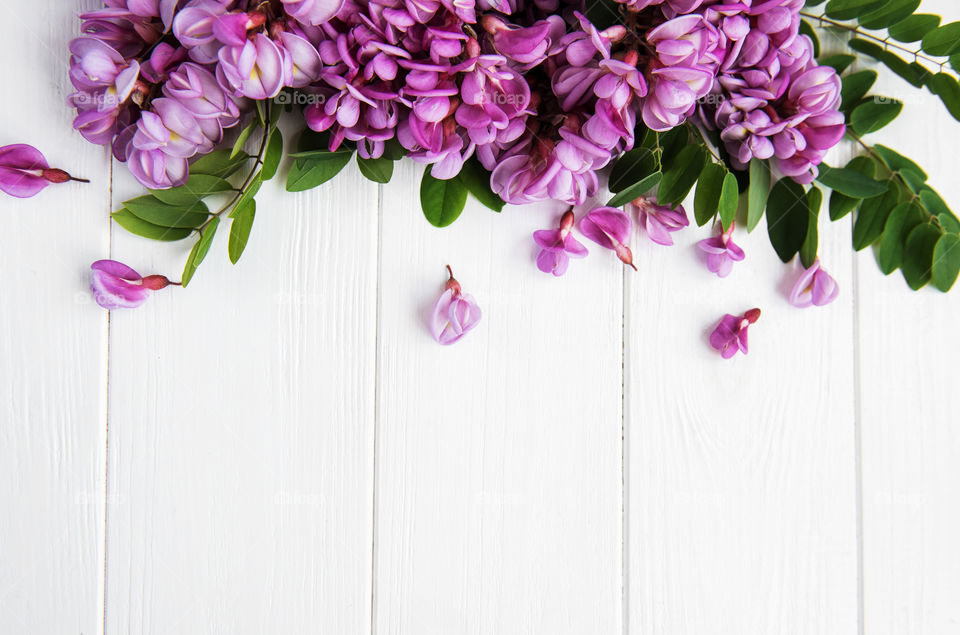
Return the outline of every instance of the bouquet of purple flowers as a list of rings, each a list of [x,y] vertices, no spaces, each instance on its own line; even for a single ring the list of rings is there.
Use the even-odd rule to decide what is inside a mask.
[[[545,0],[104,0],[104,8],[81,14],[83,35],[70,43],[75,128],[89,141],[106,146],[151,193],[124,203],[112,218],[134,234],[157,240],[197,239],[181,276],[187,286],[224,219],[230,219],[229,257],[236,263],[251,233],[259,187],[277,175],[285,150],[277,120],[293,112],[303,123],[285,182],[290,193],[314,188],[335,177],[355,156],[361,173],[378,184],[390,181],[395,161],[407,157],[426,166],[420,191],[424,215],[436,227],[455,222],[470,195],[497,212],[508,205],[554,200],[570,206],[556,229],[537,232],[540,270],[562,276],[571,258],[587,255],[573,229],[632,265],[628,241],[635,222],[657,243],[672,244],[671,233],[690,224],[682,203],[695,188],[693,215],[698,225],[716,223],[716,236],[701,243],[709,268],[722,277],[745,255],[732,240],[735,221],[751,232],[766,214],[770,241],[784,263],[798,256],[808,270],[793,298],[800,305],[832,301],[837,288],[817,261],[818,223],[826,186],[831,221],[856,211],[852,241],[858,250],[874,245],[884,273],[900,269],[912,289],[932,283],[946,292],[960,274],[960,223],[916,163],[887,147],[863,140],[901,114],[902,102],[869,94],[877,72],[848,70],[859,57],[873,58],[914,86],[928,88],[960,120],[960,23],[940,25],[940,17],[916,13],[921,0]],[[824,155],[845,137],[856,142],[863,152],[842,168],[825,165]],[[843,36],[848,50],[825,54],[816,33],[824,28]],[[602,192],[602,175],[613,198],[576,219],[572,210]],[[37,189],[52,180],[32,172]]]

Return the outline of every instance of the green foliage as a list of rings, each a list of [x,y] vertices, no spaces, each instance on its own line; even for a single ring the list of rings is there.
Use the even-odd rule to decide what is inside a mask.
[[[821,190],[813,185],[807,192],[805,197],[809,216],[807,234],[803,243],[799,251],[799,256],[804,267],[808,268],[812,266],[817,259],[819,234],[818,229],[819,214],[822,206],[823,194]]]
[[[458,219],[465,207],[468,191],[459,179],[441,180],[433,178],[428,167],[424,173],[420,191],[420,199],[423,212],[428,221],[436,227],[447,227]]]
[[[673,158],[668,161],[664,159],[663,177],[659,187],[657,197],[660,204],[673,206],[681,203],[696,183],[706,161],[706,153],[702,145],[685,145]]]
[[[246,247],[255,217],[256,213],[256,200],[250,199],[241,206],[236,207],[231,214],[232,219],[228,244],[228,254],[232,264],[236,264],[239,260]]]
[[[361,173],[367,179],[376,183],[383,184],[389,183],[394,173],[395,161],[387,157],[373,158],[364,159],[358,155],[357,160],[358,166]]]
[[[495,212],[501,212],[505,205],[504,201],[491,189],[490,174],[475,157],[464,163],[463,167],[457,178],[473,197],[489,209]]]
[[[789,262],[800,250],[806,239],[810,218],[810,207],[804,188],[789,178],[783,178],[776,183],[770,193],[767,206],[767,226],[769,238],[777,254],[783,262]]]
[[[192,279],[197,269],[207,255],[213,239],[219,226],[220,216],[213,216],[207,224],[201,229],[201,233],[199,238],[192,249],[187,259],[183,272],[181,281],[182,287],[187,287]]]
[[[287,192],[300,192],[312,189],[329,181],[339,174],[350,161],[354,151],[340,150],[336,152],[319,151],[308,154],[301,153],[294,162],[287,177],[286,188]]]
[[[747,226],[748,232],[752,232],[763,216],[766,207],[771,185],[771,173],[770,168],[766,161],[754,159],[750,162],[749,171],[749,180],[747,210]]]

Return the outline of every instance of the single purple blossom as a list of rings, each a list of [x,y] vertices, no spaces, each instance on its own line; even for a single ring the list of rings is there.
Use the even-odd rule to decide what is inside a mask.
[[[732,224],[726,232],[722,230],[715,236],[698,242],[698,247],[706,253],[706,263],[709,270],[722,278],[727,276],[731,272],[734,262],[744,261],[745,255],[742,249],[733,242],[732,235],[734,225]]]
[[[657,204],[651,199],[640,197],[629,205],[636,210],[638,218],[638,224],[643,227],[649,238],[655,243],[666,246],[672,246],[674,242],[671,234],[690,225],[685,209],[680,205],[674,208]]]
[[[797,281],[789,297],[789,302],[796,307],[803,308],[814,306],[824,306],[834,301],[838,295],[839,289],[837,282],[823,269],[818,259],[812,266],[805,271]]]
[[[459,282],[453,277],[452,270],[448,264],[449,279],[446,284],[445,290],[434,306],[430,322],[431,332],[435,340],[442,345],[450,345],[458,341],[479,323],[482,313],[473,296],[469,294],[463,294]]]
[[[179,285],[168,280],[164,275],[154,275],[143,277],[127,265],[113,260],[98,260],[91,265],[92,271],[90,289],[97,304],[109,310],[121,308],[135,308],[145,303],[151,292],[159,290],[171,285]]]
[[[748,327],[759,319],[761,312],[756,308],[748,311],[742,316],[738,317],[728,314],[724,316],[710,337],[710,343],[712,347],[719,351],[724,359],[729,359],[739,352],[747,355],[748,349]]]
[[[605,248],[613,250],[621,261],[637,270],[633,262],[632,252],[627,245],[632,229],[632,223],[629,216],[622,210],[610,207],[598,207],[584,216],[580,223],[580,230],[588,238]]]
[[[565,212],[561,219],[559,228],[555,230],[541,230],[534,232],[533,236],[537,245],[541,247],[541,251],[537,259],[538,268],[545,273],[550,273],[558,277],[565,273],[569,265],[570,258],[583,258],[588,254],[588,250],[571,234],[576,219],[572,209]]]
[[[25,144],[14,144],[0,148],[0,190],[12,196],[20,198],[28,198],[37,194],[52,183],[63,183],[69,181],[88,183],[88,180],[75,178],[60,169],[50,168],[43,154],[37,149]]]

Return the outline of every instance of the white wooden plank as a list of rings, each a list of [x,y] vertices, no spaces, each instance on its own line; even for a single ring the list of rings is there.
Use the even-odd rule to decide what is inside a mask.
[[[508,208],[500,218],[471,201],[459,222],[443,231],[429,226],[420,212],[418,192],[421,168],[407,163],[384,191],[381,244],[374,633],[419,635],[465,633],[615,633],[621,631],[621,303],[621,263],[598,247],[586,261],[575,261],[561,280],[536,270],[531,232],[556,224],[561,208]],[[445,264],[450,264],[465,290],[476,296],[485,314],[480,325],[462,341],[448,348],[433,343],[426,324],[433,303],[443,289]]]
[[[66,98],[69,92],[67,43],[78,28],[75,15],[80,3],[43,0],[31,4],[28,12],[6,7],[5,35],[0,40],[0,58],[4,59],[5,98],[0,103],[0,146],[24,142],[39,148],[53,164],[93,183],[52,186],[33,199],[19,200],[0,194],[0,214],[5,232],[0,257],[3,297],[0,320],[0,509],[0,630],[12,633],[95,633],[101,631],[103,574],[106,315],[89,300],[87,266],[106,251],[108,236],[109,166],[106,154],[73,132]]]
[[[188,290],[166,290],[138,310],[112,315],[108,479],[111,495],[120,501],[109,517],[107,617],[108,632],[167,633],[367,633],[370,629],[378,191],[352,165],[333,183],[305,195],[286,194],[281,183],[266,184],[258,197],[258,214],[247,251],[236,268],[228,263],[224,230]],[[116,229],[113,255],[141,270],[178,274],[190,245],[157,246]],[[116,201],[138,192],[127,180]]]
[[[748,254],[727,279],[719,279],[705,268],[695,243],[709,234],[709,228],[682,231],[674,248],[660,247],[645,239],[636,251],[640,273],[627,278],[626,371],[626,452],[629,633],[739,635],[746,633],[832,634],[856,632],[858,619],[853,356],[853,279],[849,221],[833,225],[821,220],[821,260],[842,286],[840,298],[828,307],[799,310],[785,299],[800,269],[782,264],[771,249],[763,223],[750,235],[739,229],[733,238]],[[750,354],[725,361],[709,345],[707,337],[725,313],[740,314],[757,306],[764,314],[750,330]]]
[[[960,534],[960,429],[953,405],[956,379],[953,369],[960,350],[956,327],[960,298],[956,289],[946,296],[932,289],[911,293],[898,272],[886,278],[878,271],[873,253],[863,252],[858,259],[860,287],[861,399],[865,632],[875,635],[947,635],[960,630],[960,551],[957,538]],[[930,184],[956,209],[960,206],[960,184],[956,176],[955,149],[960,141],[960,126],[931,94],[907,88],[899,79],[882,72],[877,92],[906,100],[904,113],[897,122],[872,138],[916,160],[928,171]],[[946,23],[960,19],[960,7],[948,0],[924,0],[923,11],[942,14]]]

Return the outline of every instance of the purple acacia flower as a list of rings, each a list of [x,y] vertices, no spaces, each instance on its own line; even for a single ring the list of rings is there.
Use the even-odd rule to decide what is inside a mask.
[[[171,285],[177,285],[161,275],[154,275],[143,277],[127,265],[113,260],[98,260],[91,265],[92,271],[90,289],[97,304],[109,310],[121,308],[135,308],[145,303],[151,292],[159,290]]]
[[[584,258],[589,252],[571,233],[575,222],[575,217],[572,210],[568,210],[562,216],[559,228],[555,230],[541,230],[534,232],[533,236],[537,245],[541,247],[541,251],[537,259],[538,268],[545,273],[550,273],[558,277],[565,273],[569,265],[570,258]]]
[[[706,255],[706,263],[709,270],[722,278],[727,276],[731,272],[734,262],[744,261],[745,255],[742,249],[733,242],[732,237],[734,226],[733,223],[725,233],[718,224],[719,233],[715,236],[698,242],[698,246]]]
[[[710,337],[711,346],[720,352],[724,359],[729,359],[739,352],[747,355],[748,349],[748,327],[759,319],[761,312],[756,308],[747,311],[744,315],[739,317],[728,314],[724,316]]]
[[[598,207],[584,216],[580,223],[580,230],[588,238],[605,248],[613,250],[621,261],[637,270],[633,262],[632,252],[626,244],[629,240],[632,229],[632,223],[628,214],[622,210],[610,207]]]
[[[836,281],[823,269],[818,259],[812,266],[805,271],[797,281],[789,297],[790,303],[796,307],[803,308],[814,306],[824,306],[834,301],[839,293],[839,287]]]
[[[442,345],[449,345],[458,341],[471,330],[476,327],[482,317],[482,313],[473,296],[469,294],[463,294],[460,285],[453,276],[452,270],[448,264],[449,279],[446,284],[445,290],[434,306],[430,323],[431,332],[435,340]]]
[[[7,194],[19,198],[28,198],[37,194],[52,183],[63,183],[69,181],[88,183],[88,180],[75,178],[60,169],[50,168],[43,154],[34,147],[24,144],[15,144],[0,147],[0,189]]]
[[[650,239],[655,243],[666,246],[672,246],[674,242],[671,234],[690,225],[685,209],[680,205],[674,208],[657,204],[651,199],[641,197],[631,202],[630,206],[637,211],[638,223],[643,228]]]

